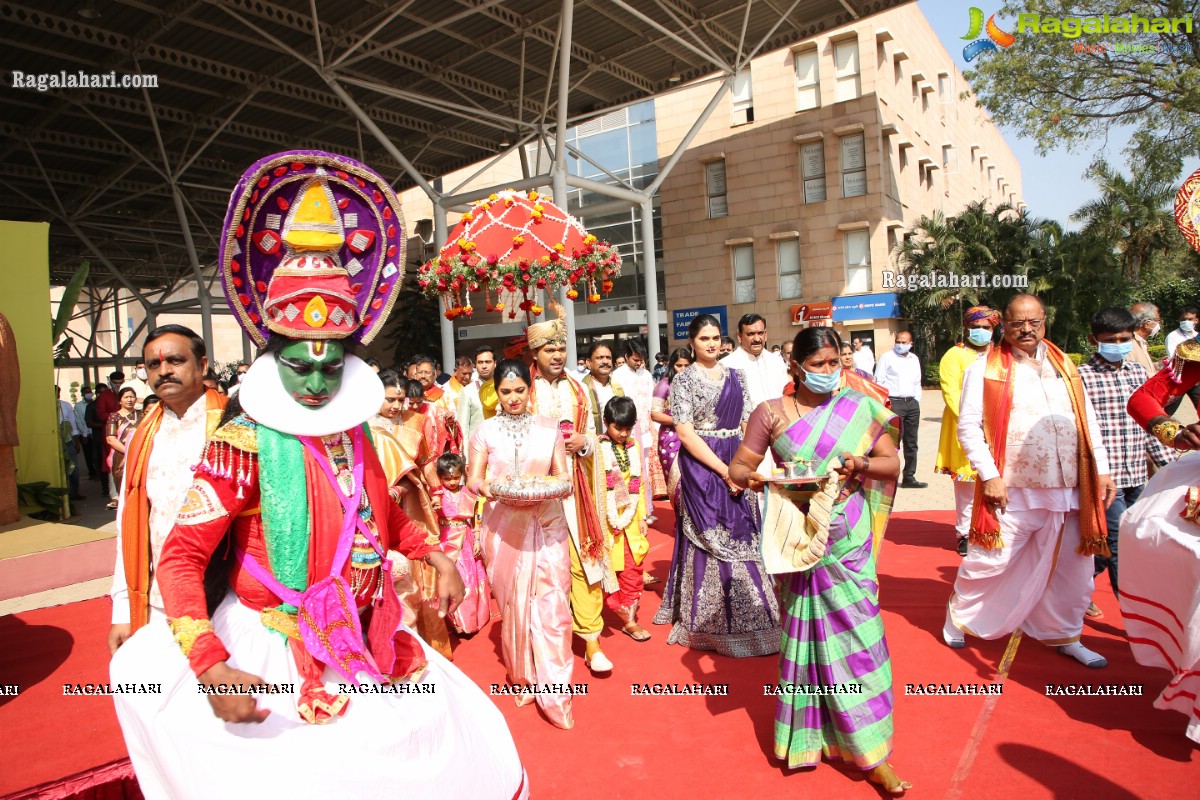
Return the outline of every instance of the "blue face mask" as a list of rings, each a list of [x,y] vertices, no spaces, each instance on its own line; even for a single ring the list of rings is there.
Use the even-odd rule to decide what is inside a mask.
[[[906,355],[910,351],[912,346],[911,343],[896,343],[894,346],[894,351],[899,355]]]
[[[1101,357],[1110,362],[1116,363],[1121,361],[1131,353],[1132,349],[1132,341],[1121,343],[1112,343],[1100,342],[1097,346],[1097,350]]]
[[[968,339],[971,344],[978,346],[982,346],[991,343],[993,335],[991,330],[980,328],[975,328],[968,331]]]
[[[839,385],[842,368],[839,366],[833,373],[815,373],[804,370],[804,384],[809,390],[815,394],[826,394],[835,390]]]
[[[1179,324],[1179,329],[1186,333],[1190,333],[1194,331],[1196,323],[1191,320],[1182,320]]]

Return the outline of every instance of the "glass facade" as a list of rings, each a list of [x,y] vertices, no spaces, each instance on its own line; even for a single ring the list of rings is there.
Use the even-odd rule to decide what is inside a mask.
[[[658,160],[654,102],[650,100],[567,129],[568,167],[571,174],[603,183],[616,184],[620,181],[640,190],[652,183],[658,173]],[[575,315],[646,308],[641,235],[641,207],[637,206],[596,215],[587,213],[587,207],[611,203],[612,198],[593,192],[573,188],[568,190],[567,210],[582,221],[586,229],[600,239],[618,246],[622,256],[622,275],[614,283],[614,290],[597,305],[580,302],[575,303]],[[665,301],[660,204],[657,194],[653,200],[653,224],[659,304],[663,307]],[[531,166],[545,166],[547,157],[545,150],[532,145],[528,154]]]

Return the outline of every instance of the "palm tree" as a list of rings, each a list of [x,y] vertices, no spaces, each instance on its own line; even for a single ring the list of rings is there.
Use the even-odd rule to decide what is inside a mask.
[[[1167,248],[1174,227],[1170,209],[1176,191],[1172,182],[1178,172],[1178,166],[1168,176],[1169,166],[1158,166],[1136,161],[1132,165],[1132,177],[1128,178],[1103,160],[1097,160],[1085,173],[1099,188],[1100,196],[1082,206],[1071,218],[1085,224],[1084,230],[1093,233],[1109,242],[1117,250],[1124,277],[1135,283],[1152,253]]]

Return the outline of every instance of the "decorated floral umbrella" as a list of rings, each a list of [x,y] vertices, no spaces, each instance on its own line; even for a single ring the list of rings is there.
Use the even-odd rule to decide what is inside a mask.
[[[1200,169],[1188,176],[1177,193],[1174,206],[1174,213],[1177,226],[1191,247],[1200,252]]]
[[[419,268],[418,284],[424,293],[443,302],[447,319],[473,315],[471,292],[483,292],[487,311],[508,309],[508,319],[516,319],[517,309],[525,312],[527,320],[544,312],[545,296],[565,286],[567,299],[574,300],[583,292],[589,302],[596,303],[613,289],[613,280],[620,275],[621,260],[616,248],[586,232],[579,222],[534,190],[527,193],[507,190],[480,201],[461,219],[436,257]]]

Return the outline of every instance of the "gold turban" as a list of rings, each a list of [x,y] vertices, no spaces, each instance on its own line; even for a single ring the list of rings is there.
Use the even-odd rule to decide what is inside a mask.
[[[536,350],[550,343],[565,344],[567,339],[567,327],[565,319],[559,318],[551,321],[540,322],[529,325],[526,330],[526,334],[528,346],[531,350]]]

